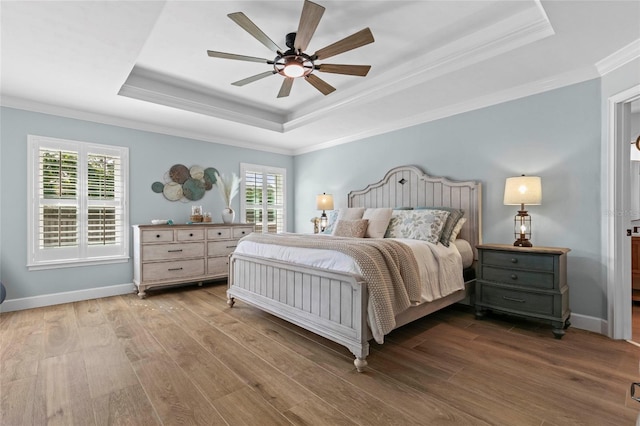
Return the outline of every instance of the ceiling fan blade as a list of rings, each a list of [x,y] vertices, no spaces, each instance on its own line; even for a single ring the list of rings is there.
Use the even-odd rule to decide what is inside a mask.
[[[207,50],[208,56],[212,57],[237,60],[253,62],[265,63],[269,64],[271,62],[267,59],[241,55]]]
[[[313,56],[314,59],[325,59],[371,43],[375,41],[369,27],[362,30],[317,51]]]
[[[336,89],[327,83],[323,80],[313,74],[310,74],[304,78],[307,81],[318,90],[325,95],[329,94],[336,90]]]
[[[236,12],[226,15],[231,19],[237,24],[245,30],[269,49],[275,52],[283,50],[277,45],[260,29],[242,12]]]
[[[276,72],[272,70],[273,71],[269,71],[265,72],[246,78],[232,83],[232,85],[237,86],[243,86],[250,83],[275,74]]]
[[[327,64],[322,64],[315,67],[318,71],[332,73],[359,76],[363,77],[367,75],[371,67],[370,65],[349,65]]]
[[[280,98],[289,96],[294,80],[294,78],[284,78],[284,79],[279,92],[276,98]]]
[[[298,28],[295,39],[294,45],[295,49],[304,52],[307,48],[308,44],[312,37],[316,29],[325,10],[325,8],[308,0],[305,0],[300,19]]]

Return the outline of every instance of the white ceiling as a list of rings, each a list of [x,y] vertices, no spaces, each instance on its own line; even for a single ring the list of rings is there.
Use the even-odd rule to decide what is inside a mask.
[[[637,52],[640,38],[640,1],[424,1],[315,1],[327,8],[306,52],[311,53],[368,26],[374,34],[375,42],[318,63],[372,65],[367,78],[324,73],[317,74],[338,90],[326,97],[304,81],[297,79],[288,98],[276,98],[283,77],[274,75],[240,88],[230,83],[270,69],[270,65],[207,57],[207,49],[272,59],[275,55],[225,15],[241,10],[278,45],[285,47],[284,36],[296,30],[304,1],[43,1],[0,1],[1,35],[0,101],[3,105],[275,152],[297,154],[350,141],[600,76],[607,59],[621,50]]]

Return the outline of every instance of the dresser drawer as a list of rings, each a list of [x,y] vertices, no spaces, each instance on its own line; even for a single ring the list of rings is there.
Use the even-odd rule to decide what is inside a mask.
[[[181,259],[195,257],[204,257],[204,242],[199,243],[195,242],[193,243],[171,244],[160,244],[146,245],[142,246],[142,261],[144,262],[148,261],[163,260]]]
[[[554,275],[551,273],[531,271],[529,270],[505,269],[482,265],[480,279],[490,281],[505,283],[512,285],[525,286],[546,289],[554,289]]]
[[[194,259],[192,260],[184,260],[142,264],[142,275],[144,281],[152,281],[173,280],[191,277],[200,277],[205,275],[205,266],[204,259]]]
[[[184,229],[177,230],[177,241],[193,241],[204,240],[204,229],[195,229],[191,230]]]
[[[485,265],[501,266],[513,269],[531,269],[545,271],[554,271],[554,256],[548,255],[509,252],[493,251],[484,251],[482,262]]]
[[[233,252],[237,245],[237,241],[232,240],[228,241],[218,241],[208,242],[208,256],[227,256]]]
[[[225,257],[220,257],[208,258],[207,263],[207,274],[213,276],[228,276],[228,256],[223,256]]]
[[[174,234],[173,230],[146,230],[141,232],[141,243],[160,242],[172,242],[174,238]]]
[[[253,231],[253,227],[234,227],[233,230],[233,237],[236,238],[241,238],[249,234]]]
[[[525,313],[545,315],[553,315],[553,295],[524,292],[495,287],[484,284],[480,286],[475,286],[477,290],[480,287],[480,294],[476,295],[476,303],[489,307],[493,307],[499,309],[507,309],[511,311],[517,311],[521,313]]]
[[[230,239],[232,235],[232,231],[230,227],[224,227],[226,228],[219,227],[221,228],[217,228],[209,229],[207,231],[207,238],[208,240],[225,239]]]

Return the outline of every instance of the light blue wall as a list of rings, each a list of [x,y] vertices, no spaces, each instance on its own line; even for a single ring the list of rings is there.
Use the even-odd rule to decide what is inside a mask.
[[[0,278],[7,289],[7,299],[12,299],[131,283],[133,274],[132,263],[38,271],[27,271],[27,237],[27,135],[32,134],[57,138],[129,147],[130,163],[130,220],[132,224],[149,222],[153,218],[172,219],[178,223],[184,223],[189,219],[191,204],[202,205],[204,210],[212,212],[214,221],[221,222],[220,213],[224,206],[215,188],[207,192],[201,200],[187,203],[167,201],[162,195],[152,192],[151,186],[154,181],[163,181],[164,174],[174,164],[195,165],[216,167],[222,174],[239,173],[239,162],[245,162],[286,168],[288,176],[293,176],[293,160],[291,156],[275,154],[113,126],[8,108],[1,108],[0,113],[0,205],[2,209],[0,217]],[[288,187],[288,209],[293,212],[293,184]],[[237,196],[233,203],[239,211],[239,201]]]
[[[483,241],[487,243],[513,243],[513,218],[518,208],[503,205],[504,182],[507,177],[523,174],[541,176],[543,188],[542,205],[528,207],[532,218],[532,243],[537,246],[571,247],[568,264],[568,275],[571,291],[570,301],[573,312],[598,318],[607,318],[602,301],[606,296],[603,292],[600,279],[603,274],[600,227],[601,217],[600,188],[600,170],[601,110],[600,81],[597,79],[540,94],[335,147],[298,156],[295,160],[296,231],[311,231],[310,217],[319,215],[314,206],[315,193],[334,193],[337,208],[346,206],[348,191],[361,188],[382,178],[390,168],[401,165],[417,165],[429,174],[460,180],[480,180],[483,185]]]

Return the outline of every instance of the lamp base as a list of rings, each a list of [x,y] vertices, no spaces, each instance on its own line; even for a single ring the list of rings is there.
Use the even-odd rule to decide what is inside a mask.
[[[532,247],[532,243],[527,239],[519,239],[515,241],[513,245],[515,246],[522,247]]]

